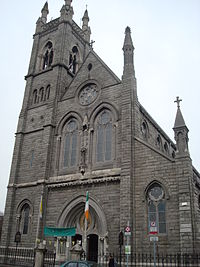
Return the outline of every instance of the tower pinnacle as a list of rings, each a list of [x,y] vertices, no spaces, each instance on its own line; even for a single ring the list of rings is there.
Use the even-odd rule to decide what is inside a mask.
[[[72,0],[65,0],[65,5],[67,6],[71,6]]]
[[[84,13],[84,15],[82,19],[83,24],[82,25],[82,29],[84,33],[85,37],[85,39],[89,42],[90,42],[90,38],[91,32],[89,25],[88,27],[89,19],[88,13],[87,8],[87,6],[86,9]]]
[[[73,0],[65,0],[65,4],[63,6],[61,10],[61,18],[62,20],[66,20],[71,21],[74,13],[73,8],[71,5],[72,1]]]
[[[123,48],[124,54],[124,71],[123,75],[131,75],[131,74],[135,76],[133,58],[134,52],[134,48],[131,36],[131,31],[130,27],[127,26],[125,32],[125,36]]]
[[[177,112],[175,120],[174,128],[173,128],[175,135],[174,139],[175,138],[177,146],[177,155],[180,157],[189,155],[188,144],[189,139],[188,138],[188,133],[189,131],[185,123],[183,116],[181,112],[180,106],[180,102],[183,100],[179,99],[179,97],[176,97],[176,100],[173,102],[177,103]]]
[[[44,6],[41,11],[42,16],[41,17],[42,22],[46,23],[47,21],[47,16],[49,12],[48,6],[48,2],[47,1],[44,5]]]

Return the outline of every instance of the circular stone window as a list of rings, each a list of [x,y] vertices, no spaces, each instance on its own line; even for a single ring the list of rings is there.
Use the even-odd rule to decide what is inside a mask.
[[[148,192],[149,199],[154,201],[158,201],[162,199],[164,195],[164,194],[163,190],[161,186],[157,184],[153,184],[155,185],[151,186]]]
[[[79,95],[79,103],[82,105],[88,105],[95,101],[96,97],[97,99],[98,93],[98,89],[97,85],[93,83],[88,83],[90,84],[87,84],[80,90]]]

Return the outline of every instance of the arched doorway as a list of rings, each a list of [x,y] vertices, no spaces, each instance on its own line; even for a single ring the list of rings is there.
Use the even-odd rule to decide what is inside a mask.
[[[69,247],[66,247],[66,256],[67,256],[66,260],[70,259],[70,250],[73,245],[79,243],[87,253],[87,259],[94,261],[98,263],[99,255],[104,255],[108,252],[106,250],[108,246],[107,243],[107,227],[105,215],[102,209],[99,204],[99,201],[95,201],[90,194],[89,214],[89,218],[87,224],[87,243],[85,237],[85,217],[84,213],[85,205],[85,196],[82,195],[75,198],[66,204],[63,210],[58,219],[57,226],[60,227],[76,227],[76,236],[68,238]]]
[[[89,261],[93,261],[98,262],[98,235],[94,234],[91,234],[87,236],[87,258]]]

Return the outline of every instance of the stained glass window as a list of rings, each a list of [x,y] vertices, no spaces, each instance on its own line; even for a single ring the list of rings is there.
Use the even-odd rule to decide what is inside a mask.
[[[77,151],[78,133],[78,128],[77,123],[74,119],[69,121],[66,127],[65,137],[64,144],[64,159],[63,163],[64,167],[72,167],[76,165],[77,161]]]
[[[96,158],[97,162],[99,162],[110,161],[112,158],[112,133],[113,135],[112,126],[112,118],[109,111],[105,110],[99,116],[97,120],[97,137],[96,154]]]
[[[28,204],[25,204],[22,209],[22,223],[23,221],[22,229],[22,233],[24,234],[28,234],[29,220],[30,208]]]
[[[157,228],[158,233],[163,234],[167,233],[166,232],[166,204],[164,196],[164,192],[162,188],[159,184],[155,183],[149,189],[147,194],[148,206],[148,222],[149,230],[150,232],[150,227],[152,224],[156,226]]]

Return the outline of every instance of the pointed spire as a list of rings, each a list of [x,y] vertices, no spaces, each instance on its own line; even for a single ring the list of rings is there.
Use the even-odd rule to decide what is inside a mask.
[[[48,3],[47,1],[44,5],[44,6],[41,11],[42,16],[41,17],[42,22],[46,23],[47,21],[47,15],[49,14]]]
[[[123,75],[134,75],[135,77],[134,64],[133,58],[134,52],[134,48],[131,35],[131,31],[130,27],[127,26],[125,32],[125,36],[123,48],[124,54],[124,71]]]
[[[133,51],[134,49],[134,48],[131,36],[131,31],[130,27],[127,26],[125,32],[125,37],[123,49],[124,51],[127,47],[132,49]]]
[[[82,19],[83,22],[82,27],[83,33],[84,31],[85,39],[89,42],[90,42],[90,38],[91,32],[90,27],[88,25],[89,21],[89,17],[87,9],[87,6],[86,9],[84,13],[84,15]]]
[[[178,98],[180,97],[178,97],[177,96],[176,101],[173,102],[177,103],[177,112],[175,121],[174,128],[182,127],[186,127],[184,119],[180,109],[180,102],[183,100]]]
[[[179,157],[189,155],[188,144],[189,139],[188,137],[188,133],[189,131],[185,123],[180,107],[180,102],[182,101],[178,96],[174,102],[177,103],[177,110],[174,127],[173,129],[175,134],[175,138],[177,147],[177,154]]]

